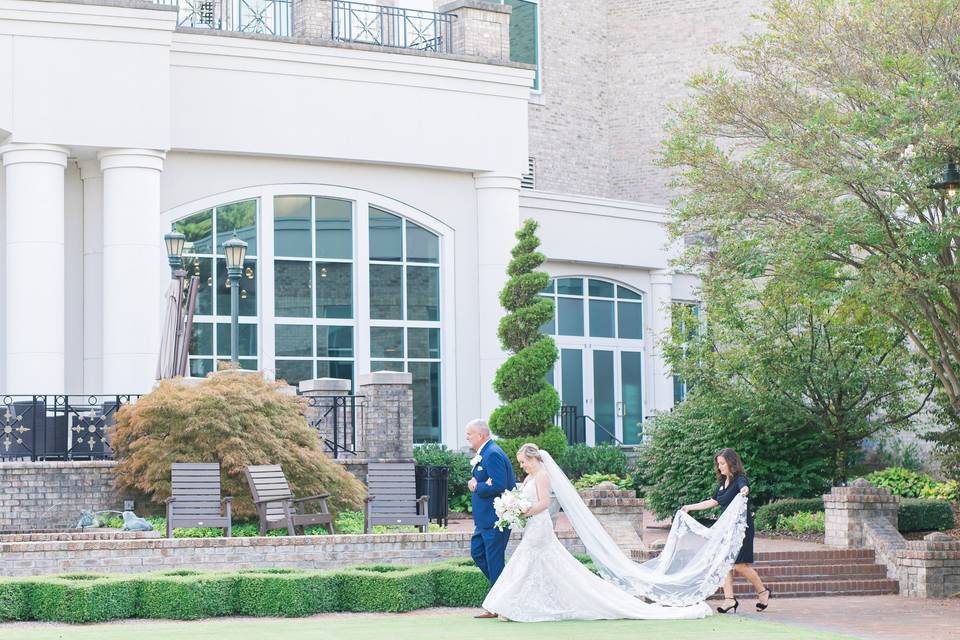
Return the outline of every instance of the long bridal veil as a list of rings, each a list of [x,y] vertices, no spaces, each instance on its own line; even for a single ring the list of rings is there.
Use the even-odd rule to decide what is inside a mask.
[[[685,606],[701,602],[716,591],[733,565],[743,541],[747,525],[747,499],[739,494],[711,528],[705,527],[681,510],[676,513],[665,547],[659,556],[641,564],[631,561],[619,548],[588,508],[572,484],[547,451],[540,450],[555,495],[602,577],[634,595],[645,597],[664,605]]]

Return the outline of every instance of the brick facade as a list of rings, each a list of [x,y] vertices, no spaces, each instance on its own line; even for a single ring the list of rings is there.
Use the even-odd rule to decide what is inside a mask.
[[[899,496],[894,496],[886,489],[873,487],[869,482],[863,479],[858,479],[848,487],[834,487],[830,493],[823,496],[825,511],[825,544],[841,548],[862,548],[866,546],[866,535],[864,531],[864,522],[875,519],[888,521],[895,530],[898,522]]]
[[[649,558],[648,551],[639,534],[643,529],[643,519],[644,501],[636,497],[633,491],[621,490],[612,483],[605,482],[593,488],[581,491],[580,494],[587,506],[621,550],[628,554],[634,561],[643,561]]]
[[[113,487],[112,461],[76,461],[72,462],[5,462],[0,465],[0,531],[21,531],[43,529],[58,529],[76,526],[82,509],[101,510],[120,510],[122,503]]]
[[[687,94],[686,82],[691,75],[721,61],[709,51],[714,44],[737,42],[742,33],[757,27],[749,18],[764,7],[764,0],[565,0],[540,3],[542,95],[530,102],[530,155],[536,158],[537,190],[588,195],[667,205],[670,195],[668,173],[655,164],[671,104]]]
[[[399,534],[186,539],[143,539],[30,542],[0,542],[0,551],[6,576],[48,575],[78,571],[117,573],[140,573],[170,567],[212,570],[229,570],[259,568],[329,569],[364,563],[425,564],[439,560],[469,556],[471,533],[437,533],[433,534]],[[582,544],[573,532],[560,532],[560,539],[572,553],[585,553]],[[512,552],[521,537],[514,535],[507,553]]]

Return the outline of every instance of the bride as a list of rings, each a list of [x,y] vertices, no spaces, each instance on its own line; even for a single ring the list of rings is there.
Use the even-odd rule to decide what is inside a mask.
[[[663,551],[659,557],[641,565],[634,563],[620,550],[591,513],[549,453],[529,442],[518,449],[517,458],[527,475],[521,493],[534,504],[526,513],[527,522],[521,541],[483,603],[483,607],[505,619],[526,622],[578,619],[688,619],[705,617],[712,612],[703,600],[717,589],[736,557],[745,531],[745,500],[735,501],[709,530],[684,513],[678,513]],[[602,576],[598,577],[569,553],[555,535],[549,511],[552,490]],[[656,603],[645,602],[636,596],[644,597]]]

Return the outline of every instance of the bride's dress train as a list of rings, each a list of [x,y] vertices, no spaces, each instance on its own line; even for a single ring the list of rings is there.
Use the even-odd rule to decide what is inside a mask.
[[[499,578],[482,604],[485,609],[499,614],[511,620],[528,622],[566,620],[629,619],[686,619],[703,618],[712,612],[704,601],[684,606],[668,606],[646,603],[612,583],[594,574],[568,552],[554,533],[552,520],[547,510],[533,516],[528,520],[523,537]],[[536,482],[529,481],[522,488],[523,493],[534,505],[538,500]]]

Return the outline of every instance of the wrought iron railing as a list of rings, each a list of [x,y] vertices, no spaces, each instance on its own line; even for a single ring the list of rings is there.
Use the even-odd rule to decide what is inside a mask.
[[[423,50],[447,53],[452,53],[452,14],[337,0],[332,1],[332,13],[331,38],[336,41],[353,42],[389,47]]]
[[[348,454],[352,455],[357,453],[357,423],[362,424],[364,407],[363,396],[314,396],[307,399],[309,408],[307,415],[310,426],[316,430],[322,442],[335,459]]]
[[[602,424],[597,422],[594,418],[584,415],[579,415],[576,405],[562,405],[555,418],[555,422],[563,431],[570,445],[586,443],[586,424],[588,420],[593,424],[596,444],[609,443],[623,445],[622,441],[616,437],[615,433]]]
[[[115,422],[116,411],[123,405],[136,400],[140,396],[131,394],[94,396],[52,395],[5,395],[0,398],[0,459],[31,460],[60,460],[111,459],[114,453],[110,447],[108,430]]]
[[[186,27],[283,36],[291,35],[292,18],[291,0],[154,0],[159,4],[178,6],[178,27]]]

